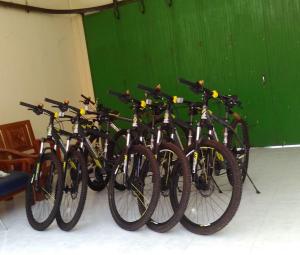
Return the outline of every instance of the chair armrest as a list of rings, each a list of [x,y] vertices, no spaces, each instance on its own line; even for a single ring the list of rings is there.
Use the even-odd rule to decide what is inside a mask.
[[[33,158],[21,158],[21,159],[3,160],[1,158],[0,163],[0,170],[18,170],[26,172],[30,172],[33,165],[35,161]]]
[[[38,156],[38,154],[29,154],[25,153],[10,149],[2,149],[2,147],[0,150],[0,154],[3,153],[7,155],[9,155],[13,157],[13,159],[18,158],[29,158],[36,159]]]

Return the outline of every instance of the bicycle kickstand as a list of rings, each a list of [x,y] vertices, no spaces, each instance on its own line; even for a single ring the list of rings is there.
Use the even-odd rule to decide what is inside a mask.
[[[261,193],[256,186],[251,178],[247,172],[247,176],[252,185],[258,195],[259,194]]]

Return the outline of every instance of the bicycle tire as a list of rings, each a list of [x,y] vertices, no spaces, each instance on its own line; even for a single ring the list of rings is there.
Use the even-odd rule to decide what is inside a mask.
[[[116,200],[116,196],[115,192],[120,193],[126,192],[126,190],[121,190],[117,189],[115,185],[117,176],[119,169],[123,162],[124,154],[121,154],[117,160],[112,172],[108,187],[108,193],[109,207],[113,218],[118,225],[122,228],[129,231],[134,231],[140,228],[146,224],[150,219],[156,207],[159,198],[160,192],[160,177],[158,169],[158,165],[156,160],[152,152],[146,147],[142,145],[134,145],[129,148],[128,156],[130,154],[137,153],[143,155],[147,160],[149,167],[143,170],[143,175],[148,171],[152,174],[151,179],[153,186],[153,190],[148,206],[144,212],[137,220],[131,221],[127,219],[119,213],[117,206]],[[140,193],[144,191],[135,189]],[[141,198],[137,198],[138,202]],[[139,204],[137,201],[137,205],[139,208]],[[142,177],[142,178],[144,182],[144,177]],[[131,186],[135,186],[130,183]],[[122,201],[121,199],[117,201]]]
[[[189,165],[186,157],[183,151],[176,145],[172,143],[163,141],[160,145],[158,151],[158,161],[162,160],[159,156],[161,151],[168,150],[172,152],[177,157],[172,173],[167,172],[165,176],[161,176],[161,186],[160,199],[158,205],[162,203],[162,208],[157,207],[147,225],[151,230],[162,233],[168,231],[174,227],[181,219],[185,211],[188,204],[191,187],[191,175]],[[172,208],[170,199],[170,195],[168,195],[168,192],[172,193],[177,188],[178,180],[175,184],[173,180],[177,180],[178,176],[174,177],[177,175],[182,176],[183,180],[181,190],[181,199],[176,208]],[[164,221],[158,222],[155,218],[155,214],[159,214],[160,210],[166,210],[162,213],[165,217]],[[163,183],[167,176],[170,175],[170,181],[164,185]],[[160,169],[164,170],[160,163]],[[169,207],[170,202],[170,210],[164,207]],[[159,217],[159,215],[156,216]]]
[[[214,221],[209,223],[195,223],[196,220],[191,220],[192,216],[187,216],[190,210],[193,214],[197,213],[201,209],[197,206],[194,212],[193,211],[193,207],[189,205],[184,215],[181,220],[181,223],[185,228],[193,233],[203,235],[210,235],[216,233],[222,229],[231,221],[235,214],[239,206],[241,199],[242,191],[241,174],[238,167],[236,160],[230,151],[223,144],[216,141],[210,140],[201,140],[200,147],[207,150],[207,149],[211,148],[213,153],[217,152],[222,155],[223,159],[228,169],[226,171],[231,171],[232,182],[227,185],[232,188],[232,193],[228,205],[225,210],[223,214]],[[187,158],[195,150],[196,146],[195,144],[192,144],[186,151]],[[178,204],[177,195],[175,196],[171,196],[173,205],[175,209]],[[196,183],[193,179],[192,185],[196,190],[195,194],[199,194],[203,196],[200,189],[196,187]],[[188,201],[192,203],[192,194],[190,197],[190,201]],[[204,199],[206,202],[207,195]],[[217,185],[216,183],[212,185]],[[227,178],[226,176],[223,178]]]
[[[81,192],[79,198],[78,204],[74,214],[70,219],[66,220],[66,215],[64,214],[69,212],[66,210],[72,210],[69,208],[64,208],[64,200],[70,191],[71,196],[71,201],[77,199],[77,195],[74,195],[78,189],[78,187],[73,189],[69,187],[67,183],[70,179],[66,176],[66,170],[64,173],[64,187],[63,196],[61,201],[60,208],[57,213],[56,218],[57,223],[60,228],[65,231],[70,231],[75,227],[79,220],[83,212],[87,194],[88,182],[88,175],[83,153],[75,149],[71,149],[68,154],[66,162],[68,162],[67,165],[68,167],[69,162],[67,161],[72,160],[72,162],[78,162],[76,169],[77,172],[72,175],[70,171],[70,176],[72,185],[77,184],[72,180],[76,179],[77,182],[81,183]],[[78,172],[78,165],[80,165],[81,172]],[[66,166],[65,170],[68,168]],[[75,170],[73,167],[73,171]]]
[[[59,210],[59,207],[62,195],[63,185],[63,179],[62,168],[60,160],[55,152],[51,152],[42,155],[39,162],[36,163],[40,165],[39,187],[40,188],[41,183],[45,183],[45,187],[40,189],[45,191],[44,194],[40,191],[36,192],[34,186],[36,181],[31,182],[32,177],[29,180],[27,184],[25,196],[25,203],[26,215],[29,223],[35,230],[42,231],[49,227],[54,220],[58,210]],[[49,191],[51,188],[48,183],[46,187],[46,184],[49,180],[48,178],[50,177],[52,183],[53,176],[47,176],[46,175],[44,179],[45,172],[43,172],[43,163],[49,160],[51,163],[50,169],[53,165],[57,171],[57,181],[55,185],[54,183],[55,188],[55,192],[54,198],[53,208],[49,214],[45,219],[41,221],[37,220],[35,216],[34,217],[33,206],[37,203],[41,204],[43,200],[47,195],[51,198]]]

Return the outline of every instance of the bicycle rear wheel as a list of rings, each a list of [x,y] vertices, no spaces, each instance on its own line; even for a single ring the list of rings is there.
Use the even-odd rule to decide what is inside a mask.
[[[224,228],[233,218],[240,204],[242,190],[241,175],[236,160],[229,150],[222,144],[218,142],[210,140],[203,140],[198,147],[194,144],[187,149],[186,154],[191,166],[192,172],[192,186],[189,203],[181,222],[185,228],[194,233],[204,235],[210,235]],[[179,192],[174,192],[171,197],[172,204],[175,209],[178,205],[178,199],[180,196]],[[230,182],[228,176],[232,176]],[[195,163],[195,169],[193,166]]]
[[[31,180],[28,182],[26,190],[25,199],[25,205],[27,218],[31,226],[35,229],[39,231],[45,230],[54,221],[56,214],[58,210],[62,195],[63,183],[62,178],[63,180],[62,168],[61,164],[55,152],[50,152],[42,155],[40,159],[36,164]]]
[[[67,156],[65,160],[64,175],[64,182],[63,195],[61,201],[60,208],[57,213],[56,220],[58,225],[62,230],[67,231],[73,229],[78,222],[82,214],[84,207],[87,194],[88,181],[88,177],[87,170],[84,158],[81,152],[75,150],[71,150]]]
[[[121,154],[118,159],[113,169],[108,188],[108,195],[109,205],[112,216],[117,224],[122,228],[129,231],[137,230],[148,222],[156,207],[159,198],[160,186],[160,179],[157,162],[151,151],[142,145],[134,145],[130,147],[127,155]],[[115,183],[122,185],[123,189],[116,187]],[[127,163],[124,168],[125,157],[127,157]]]

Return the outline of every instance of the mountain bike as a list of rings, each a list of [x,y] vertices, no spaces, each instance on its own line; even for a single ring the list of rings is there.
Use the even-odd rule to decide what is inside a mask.
[[[188,126],[191,133],[195,133],[195,135],[190,134],[188,137],[190,140],[189,145],[185,150],[186,156],[189,162],[192,176],[192,187],[188,205],[184,215],[181,220],[182,225],[193,233],[200,234],[213,234],[226,226],[233,218],[238,208],[241,198],[242,187],[241,182],[241,173],[239,170],[237,162],[232,154],[226,146],[216,140],[211,139],[205,130],[213,130],[213,121],[207,106],[209,99],[213,97],[213,94],[206,94],[201,106],[201,118],[197,122],[194,128],[193,120]],[[180,190],[176,190],[170,197],[173,208],[177,208],[180,195]],[[176,99],[159,90],[156,94],[161,94],[163,97]],[[173,114],[169,114],[176,124],[181,123]],[[178,133],[174,133],[175,138],[180,141],[180,137]],[[183,100],[183,103],[190,105],[191,101]],[[162,121],[159,117],[157,122]]]
[[[191,182],[189,166],[183,151],[176,145],[168,134],[173,132],[173,126],[169,119],[168,114],[172,106],[172,102],[168,101],[161,110],[165,112],[165,125],[157,127],[153,125],[150,126],[140,123],[140,130],[145,130],[141,132],[141,140],[154,154],[158,162],[161,180],[160,185],[160,198],[151,219],[147,222],[147,226],[151,229],[158,232],[164,232],[168,231],[178,223],[183,215],[188,202],[190,191]],[[177,208],[172,208],[170,201],[170,193],[175,189],[180,189],[181,193],[181,199]],[[147,109],[151,112],[156,111],[160,106],[152,103],[148,98],[144,103],[144,109],[143,114],[146,114]],[[118,143],[123,138],[127,130],[120,130],[114,137],[114,140]],[[139,102],[139,100],[132,98],[128,93],[128,97],[132,100]],[[144,90],[148,88],[141,85],[138,86]],[[181,179],[175,183],[172,181],[175,180]],[[151,122],[154,124],[154,120]]]
[[[59,108],[62,116],[67,117],[64,112],[71,110],[76,116],[68,116],[68,121],[71,121],[73,125],[72,133],[54,128],[51,132],[55,138],[55,143],[63,154],[63,194],[59,209],[56,215],[56,220],[59,227],[65,231],[69,231],[75,227],[79,220],[83,212],[87,194],[87,189],[88,177],[86,164],[83,152],[83,144],[84,134],[82,131],[82,124],[87,122],[82,117],[85,111],[69,105],[69,101],[59,102],[53,99],[45,98],[45,101]],[[68,136],[65,147],[60,136],[61,134]],[[73,140],[75,144],[71,144]]]
[[[41,141],[39,154],[32,172],[31,178],[27,185],[25,196],[25,202],[26,214],[29,224],[35,229],[39,231],[45,230],[54,220],[58,210],[62,196],[63,188],[63,172],[61,163],[54,147],[45,147],[45,144],[53,144],[54,141],[52,131],[54,127],[55,115],[53,112],[44,109],[42,105],[37,106],[23,102],[20,102],[21,105],[26,107],[37,115],[45,114],[45,115],[49,116],[49,123],[48,127],[47,138],[43,138]]]
[[[141,130],[139,117],[144,108],[144,102],[132,100],[128,94],[123,94],[111,91],[109,91],[109,94],[117,97],[124,102],[131,104],[133,112],[132,127],[127,130],[125,145],[119,155],[113,168],[108,187],[108,197],[110,210],[115,221],[123,229],[131,231],[137,230],[149,221],[158,203],[160,192],[160,176],[157,162],[151,150],[144,145],[142,139],[143,135]],[[116,187],[115,183],[118,183],[118,187]]]
[[[248,177],[256,192],[259,194],[260,192],[250,177],[248,173],[248,165],[249,161],[250,145],[248,127],[246,121],[241,118],[239,114],[233,111],[233,108],[237,106],[242,107],[241,101],[239,100],[237,96],[231,95],[222,95],[218,92],[204,87],[204,81],[193,82],[180,78],[179,81],[183,84],[187,85],[191,91],[197,94],[203,94],[203,98],[210,94],[213,95],[211,98],[220,100],[224,104],[225,110],[225,114],[224,118],[220,118],[210,113],[211,118],[216,122],[220,124],[224,127],[223,135],[223,143],[233,154],[236,158],[238,163],[241,170],[242,182],[244,183],[246,177]],[[201,113],[202,105],[198,103],[189,102],[189,111],[190,121],[188,124],[188,130],[186,126],[181,123],[177,124],[184,129],[186,134],[188,132],[189,141],[187,142],[190,143],[192,137],[196,133],[190,130],[191,124],[194,114]],[[216,130],[213,124],[209,130],[208,134],[211,139],[219,140]]]

